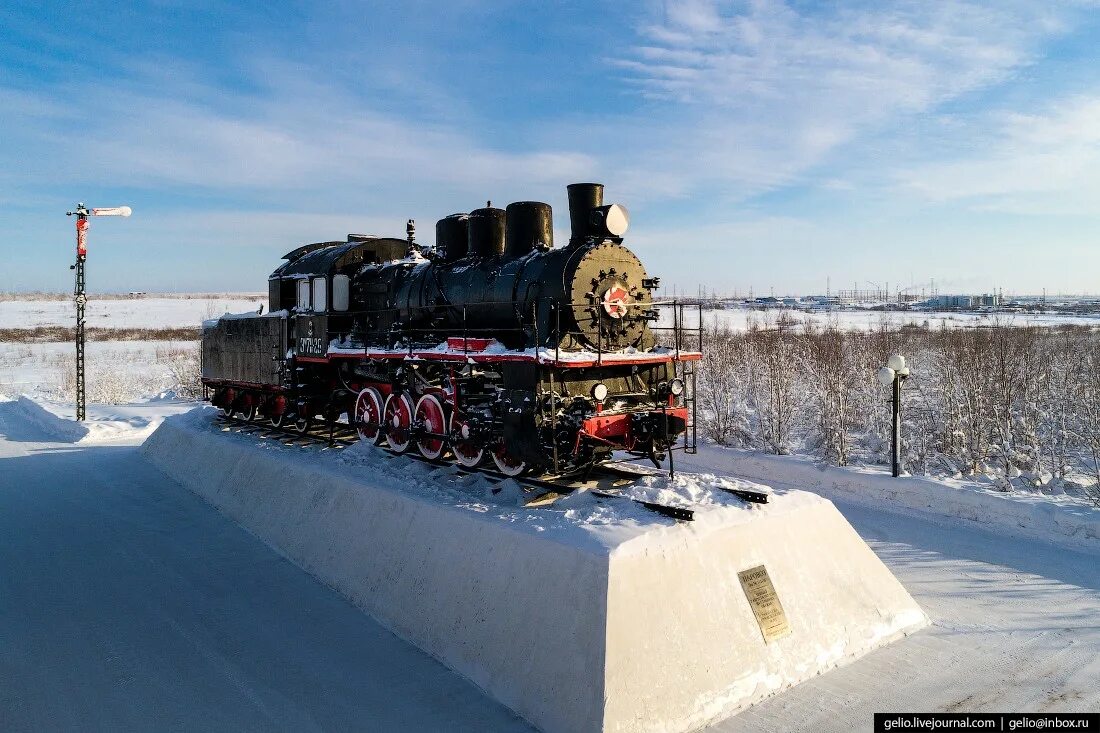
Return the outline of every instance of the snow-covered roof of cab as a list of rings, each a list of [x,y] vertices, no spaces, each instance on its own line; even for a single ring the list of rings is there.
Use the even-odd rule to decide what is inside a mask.
[[[307,244],[299,247],[284,255],[282,259],[289,261],[295,261],[308,253],[319,249],[337,246],[346,243],[342,241],[333,241],[331,242],[322,242]]]
[[[405,240],[389,238],[366,238],[356,234],[354,240],[345,242],[323,242],[301,246],[283,257],[288,261],[274,271],[270,277],[329,274],[347,267],[357,267],[366,263],[387,261],[401,258],[405,253],[408,245]]]

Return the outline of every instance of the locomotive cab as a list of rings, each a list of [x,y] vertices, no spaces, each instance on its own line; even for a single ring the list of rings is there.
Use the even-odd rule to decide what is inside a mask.
[[[321,242],[300,247],[283,256],[286,262],[269,277],[269,306],[272,311],[284,309],[291,313],[291,345],[298,359],[325,359],[331,341],[344,342],[355,331],[355,317],[352,311],[351,280],[354,273],[366,263],[385,261],[404,255],[407,245],[403,240],[351,234],[345,242]]]

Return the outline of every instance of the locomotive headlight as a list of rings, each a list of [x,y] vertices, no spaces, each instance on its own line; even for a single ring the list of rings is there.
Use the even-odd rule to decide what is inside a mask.
[[[629,226],[629,213],[624,205],[612,204],[593,209],[591,215],[592,224],[601,235],[619,237],[625,234]]]
[[[669,390],[672,395],[679,396],[683,394],[685,389],[684,381],[680,378],[675,378],[669,382]]]
[[[603,402],[607,397],[609,393],[608,387],[602,383],[598,383],[591,389],[592,398],[598,402]]]

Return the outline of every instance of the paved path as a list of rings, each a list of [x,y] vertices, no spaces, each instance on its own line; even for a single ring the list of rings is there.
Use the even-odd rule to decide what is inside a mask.
[[[130,447],[53,444],[0,403],[0,731],[352,731],[445,731],[530,730],[523,721],[434,660],[388,632],[355,607],[150,466]]]

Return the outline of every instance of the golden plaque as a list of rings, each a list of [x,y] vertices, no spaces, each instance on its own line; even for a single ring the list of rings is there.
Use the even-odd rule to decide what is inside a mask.
[[[766,644],[790,634],[790,628],[783,608],[765,567],[761,565],[738,573],[738,577],[754,614]]]

